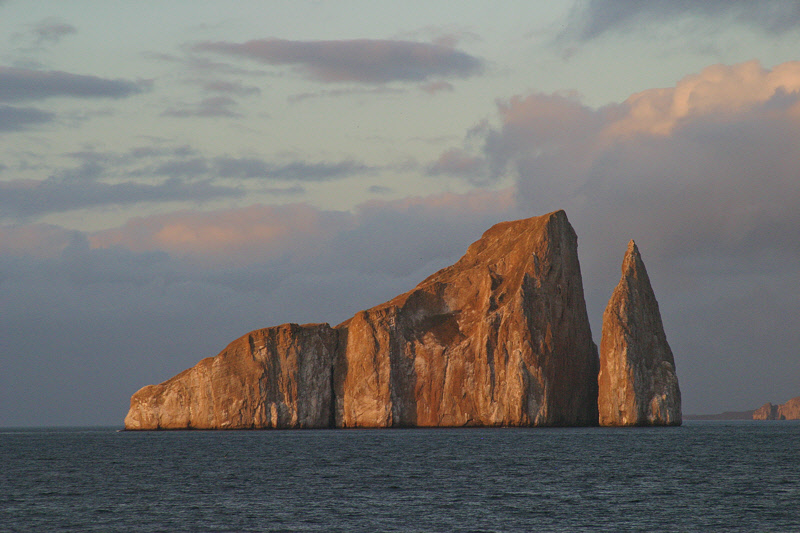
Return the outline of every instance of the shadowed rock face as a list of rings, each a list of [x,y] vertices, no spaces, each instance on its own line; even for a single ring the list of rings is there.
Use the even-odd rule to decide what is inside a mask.
[[[598,404],[600,426],[663,425],[680,425],[682,421],[680,392],[676,375],[673,355],[666,339],[658,306],[646,270],[634,241],[630,241],[622,266],[622,276],[612,295],[604,313],[600,352],[600,362]]]
[[[131,398],[131,409],[125,421],[126,429],[450,426],[506,426],[597,425],[598,355],[590,333],[577,254],[577,238],[563,210],[540,217],[498,224],[487,231],[457,263],[430,276],[411,291],[381,305],[361,312],[335,328],[323,325],[287,325],[255,331],[235,341],[216,357],[209,359],[159,385],[144,387]]]

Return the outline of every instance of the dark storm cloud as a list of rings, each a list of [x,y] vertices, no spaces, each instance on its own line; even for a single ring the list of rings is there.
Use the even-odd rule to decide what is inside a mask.
[[[201,201],[224,197],[238,197],[243,195],[242,191],[236,188],[216,186],[207,181],[190,183],[173,178],[161,184],[152,185],[129,182],[110,184],[95,181],[96,175],[90,174],[79,180],[77,175],[64,179],[51,178],[43,181],[31,181],[23,180],[0,182],[0,218],[11,219],[25,219],[46,214],[100,206],[129,205],[144,202]],[[97,168],[91,167],[90,171],[94,172]]]
[[[628,29],[637,25],[657,24],[669,22],[684,16],[693,16],[702,17],[711,21],[734,21],[771,34],[780,34],[797,29],[800,24],[800,4],[794,0],[712,0],[706,1],[684,0],[590,0],[578,3],[571,14],[569,25],[563,36],[576,38],[582,41],[587,41],[608,32]]]
[[[50,122],[55,119],[55,114],[37,109],[33,108],[12,106],[0,104],[0,132],[7,131],[17,131],[22,130],[31,125]]]
[[[141,81],[136,82],[119,79],[113,80],[87,75],[78,75],[65,72],[37,70],[0,66],[0,102],[12,102],[38,100],[54,97],[99,98],[123,98],[145,91],[150,87],[150,83]]]
[[[241,43],[219,42],[203,42],[192,47],[195,52],[211,52],[245,58],[272,65],[295,65],[305,70],[312,78],[325,82],[356,82],[378,84],[394,81],[425,81],[435,77],[468,77],[482,72],[482,61],[472,56],[445,45],[406,41],[382,40],[296,41],[277,39],[262,39]]]

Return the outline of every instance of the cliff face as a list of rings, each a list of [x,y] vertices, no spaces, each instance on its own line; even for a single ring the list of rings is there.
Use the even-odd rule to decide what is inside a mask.
[[[498,224],[487,231],[457,263],[430,276],[411,291],[357,315],[333,329],[326,325],[286,325],[254,331],[230,344],[225,350],[159,385],[147,386],[133,395],[125,429],[452,426],[596,425],[598,355],[590,333],[577,254],[577,238],[563,210],[540,217]]]
[[[780,405],[774,405],[768,402],[758,409],[753,412],[753,420],[795,420],[800,419],[800,397],[795,397]]]
[[[621,280],[614,291],[604,313],[600,352],[599,393],[598,402],[600,426],[657,425],[680,425],[682,421],[681,400],[673,356],[665,335],[658,306],[643,262],[634,241],[630,241],[623,263]]]
[[[291,324],[254,331],[234,341],[216,357],[203,359],[195,366],[158,385],[145,386],[133,395],[129,412],[125,419],[125,429],[189,429],[302,428],[328,427],[332,419],[332,369],[338,341],[338,333],[326,324],[298,325]]]
[[[337,427],[581,425],[596,424],[596,379],[598,361],[585,307],[576,238],[563,210],[543,217],[499,224],[487,231],[457,263],[432,275],[413,290],[379,306],[360,313],[337,328],[343,330],[343,356],[337,369]]]

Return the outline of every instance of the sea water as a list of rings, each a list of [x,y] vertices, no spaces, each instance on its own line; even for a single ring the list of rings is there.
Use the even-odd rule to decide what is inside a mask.
[[[584,428],[460,429],[117,432],[114,428],[0,430],[0,531],[210,531],[349,531],[800,531],[800,422],[688,422],[678,428]]]

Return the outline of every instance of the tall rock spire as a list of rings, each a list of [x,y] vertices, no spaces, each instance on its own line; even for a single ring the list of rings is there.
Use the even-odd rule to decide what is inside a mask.
[[[600,351],[600,361],[598,405],[600,426],[663,425],[680,425],[682,421],[680,392],[675,367],[673,355],[666,338],[657,302],[645,267],[635,243],[631,239],[622,266],[622,276],[612,295],[604,313]]]

